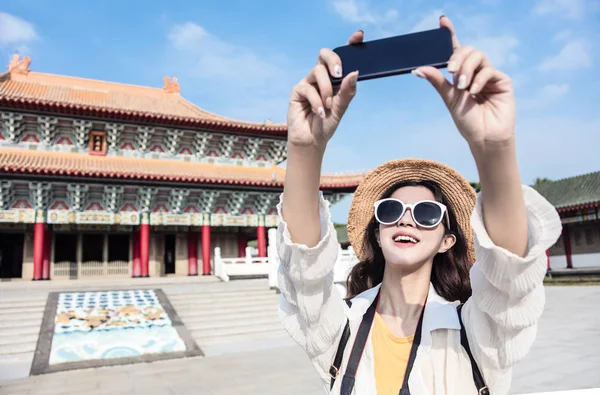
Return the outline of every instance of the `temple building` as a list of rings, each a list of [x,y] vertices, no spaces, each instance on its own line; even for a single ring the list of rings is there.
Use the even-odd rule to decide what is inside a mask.
[[[40,73],[30,71],[31,58],[15,55],[6,72],[0,75],[0,277],[32,280],[212,274],[214,269],[211,260],[216,246],[223,257],[244,257],[248,241],[256,241],[258,257],[265,257],[267,249],[266,229],[277,225],[276,204],[283,187],[285,169],[279,165],[286,159],[286,126],[282,125],[237,121],[202,110],[182,97],[177,79],[165,77],[162,89]],[[355,190],[365,174],[322,176],[321,188],[327,200],[333,203]]]
[[[550,269],[579,268],[600,268],[600,171],[554,181],[546,180],[535,184],[534,188],[555,206],[560,215],[563,227],[562,234],[557,243],[548,250]]]

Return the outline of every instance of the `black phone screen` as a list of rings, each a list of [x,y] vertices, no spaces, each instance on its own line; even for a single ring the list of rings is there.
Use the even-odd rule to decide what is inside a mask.
[[[359,80],[365,80],[407,73],[416,68],[422,66],[445,67],[453,52],[451,33],[446,27],[432,30],[414,33],[339,47],[333,50],[340,56],[342,61],[343,75],[341,79],[333,78],[331,82],[339,84],[346,75],[354,71],[359,70]]]

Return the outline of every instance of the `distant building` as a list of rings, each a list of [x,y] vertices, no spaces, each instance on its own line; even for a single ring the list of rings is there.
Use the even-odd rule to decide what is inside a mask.
[[[550,265],[552,269],[570,268],[600,267],[600,171],[586,174],[554,181],[547,181],[539,183],[535,186],[536,190],[555,206],[560,215],[563,226],[563,232],[556,244],[548,251],[550,258]]]
[[[277,165],[286,159],[287,126],[233,120],[202,110],[182,97],[177,79],[165,77],[162,89],[33,72],[29,68],[31,59],[14,56],[7,72],[0,74],[0,278],[49,279],[212,274],[214,247],[220,247],[222,257],[244,257],[248,241],[255,240],[259,256],[265,257],[267,249],[266,228],[277,226],[275,207],[283,187],[285,169]],[[321,190],[332,204],[354,190],[365,175],[322,176]]]

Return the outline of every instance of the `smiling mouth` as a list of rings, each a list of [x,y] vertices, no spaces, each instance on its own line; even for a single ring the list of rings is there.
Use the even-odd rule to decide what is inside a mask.
[[[410,236],[404,235],[401,235],[397,236],[393,239],[396,245],[403,248],[415,246],[419,241],[416,239]]]

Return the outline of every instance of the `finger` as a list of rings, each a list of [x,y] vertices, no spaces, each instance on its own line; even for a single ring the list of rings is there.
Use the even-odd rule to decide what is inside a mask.
[[[356,95],[357,87],[358,71],[353,71],[355,72],[350,73],[343,79],[339,89],[338,93],[335,97],[333,107],[333,112],[335,116],[340,117],[344,114],[350,103],[355,96]]]
[[[449,18],[444,15],[443,14],[440,18],[440,27],[444,27],[449,29],[451,33],[453,47],[454,51],[455,51],[460,48],[460,43],[456,34],[452,23]]]
[[[322,100],[315,86],[303,81],[296,86],[294,90],[296,94],[295,95],[294,99],[301,102],[308,102],[313,111],[318,114],[321,118],[325,118],[325,112]]]
[[[446,104],[448,106],[452,99],[453,87],[451,83],[446,79],[439,69],[429,66],[423,66],[425,67],[420,67],[412,71],[413,74],[430,82],[432,86],[436,89]]]
[[[469,92],[474,95],[481,93],[485,89],[488,84],[493,83],[497,83],[495,87],[495,91],[510,90],[510,78],[505,74],[496,69],[489,65],[482,68],[474,77]],[[507,85],[503,88],[503,83],[499,83],[499,81],[506,81]]]
[[[474,76],[478,71],[484,67],[491,65],[484,54],[480,51],[474,50],[464,60],[458,72],[458,80],[457,89],[466,89],[470,86]]]
[[[349,39],[347,43],[349,45],[355,44],[362,43],[364,39],[364,33],[362,30],[358,30],[358,31],[352,34]]]
[[[316,84],[320,93],[322,102],[324,103],[326,108],[331,109],[332,105],[333,89],[331,81],[328,72],[326,68],[323,64],[319,64],[314,67],[310,74],[307,77],[307,82],[310,84]]]
[[[326,66],[329,72],[333,77],[338,78],[342,78],[342,65],[340,57],[332,50],[327,48],[320,49],[318,60],[318,64],[322,64]]]
[[[450,58],[448,62],[447,70],[451,73],[457,73],[461,68],[464,61],[474,50],[471,46],[466,46],[460,48],[456,50]]]

